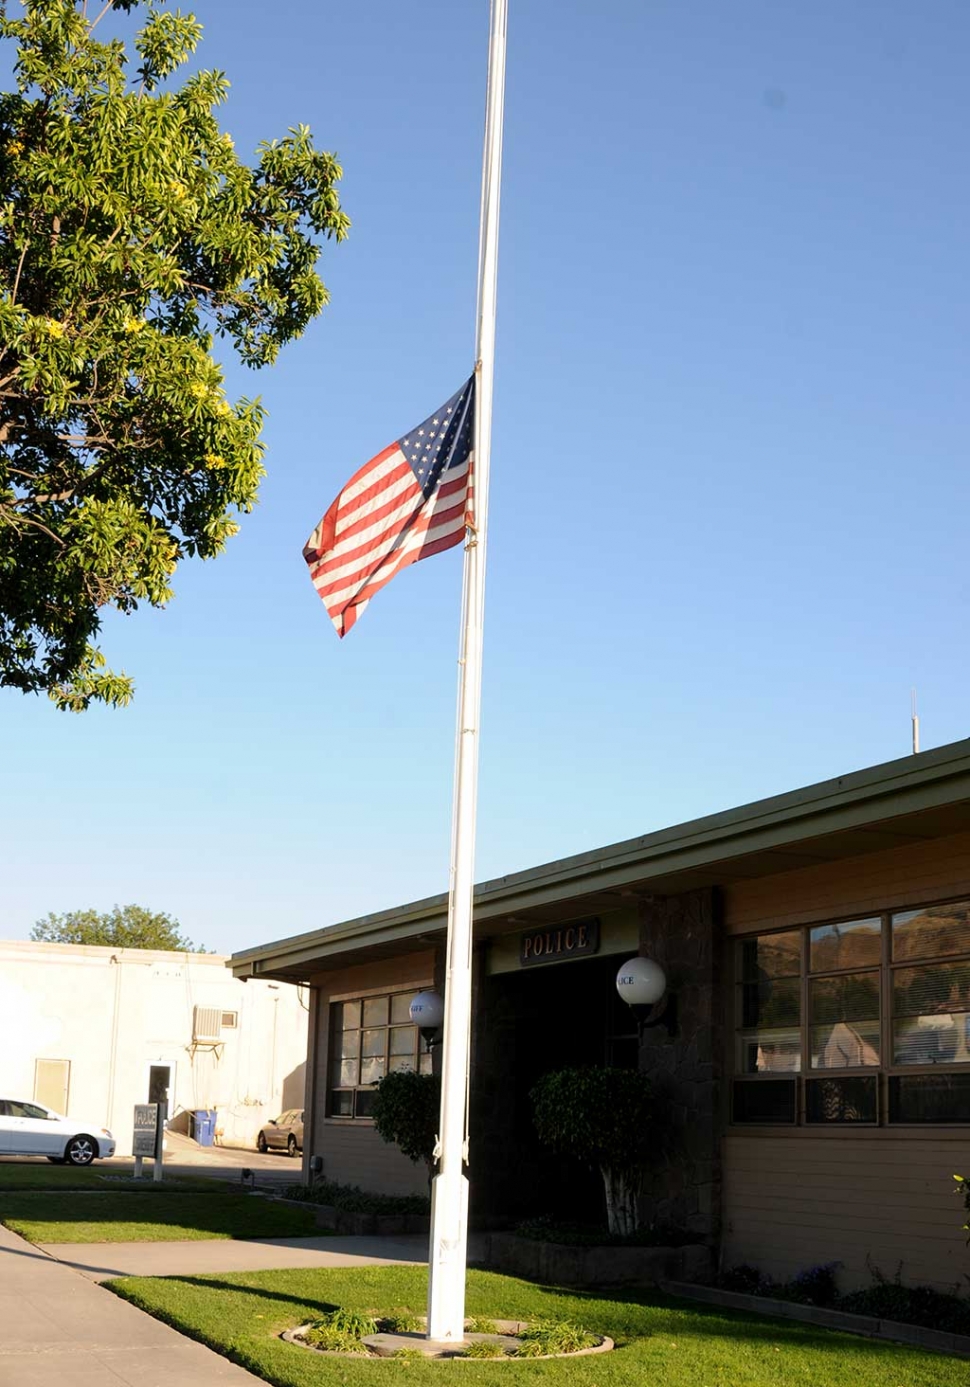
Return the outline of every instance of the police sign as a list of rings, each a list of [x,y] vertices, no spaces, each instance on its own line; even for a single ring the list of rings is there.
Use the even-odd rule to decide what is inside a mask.
[[[135,1105],[134,1110],[132,1151],[134,1156],[155,1156],[158,1114],[158,1104],[149,1104]]]

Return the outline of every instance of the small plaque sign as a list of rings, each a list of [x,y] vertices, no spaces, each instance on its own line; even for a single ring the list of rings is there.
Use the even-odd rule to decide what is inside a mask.
[[[134,1106],[133,1135],[132,1151],[134,1156],[154,1156],[155,1152],[158,1111],[158,1104],[143,1104]]]
[[[600,941],[600,919],[594,918],[529,931],[520,936],[520,962],[523,967],[551,963],[563,960],[598,953]]]

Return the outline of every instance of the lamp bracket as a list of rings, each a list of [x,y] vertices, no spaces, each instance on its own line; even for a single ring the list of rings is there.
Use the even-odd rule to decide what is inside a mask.
[[[677,994],[667,991],[659,1003],[631,1005],[637,1022],[638,1038],[642,1041],[645,1030],[658,1026],[664,1026],[671,1037],[676,1033],[678,1012]]]

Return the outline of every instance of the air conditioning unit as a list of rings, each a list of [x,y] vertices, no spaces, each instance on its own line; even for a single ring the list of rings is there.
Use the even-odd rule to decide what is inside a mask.
[[[193,1042],[202,1043],[218,1043],[221,1039],[221,1026],[222,1012],[220,1008],[195,1005],[193,1009]]]

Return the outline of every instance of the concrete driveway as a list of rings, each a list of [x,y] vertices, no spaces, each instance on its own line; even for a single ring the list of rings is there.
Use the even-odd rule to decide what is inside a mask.
[[[201,1147],[193,1140],[179,1133],[166,1132],[163,1171],[166,1176],[199,1176],[240,1182],[243,1169],[252,1170],[257,1184],[272,1186],[302,1183],[302,1160],[277,1153],[260,1154],[256,1151],[219,1146]],[[96,1161],[90,1168],[108,1174],[122,1170],[131,1171],[132,1157]],[[0,1169],[9,1164],[37,1165],[50,1169],[45,1157],[8,1157],[0,1157]],[[146,1158],[143,1177],[152,1180],[152,1162]]]

